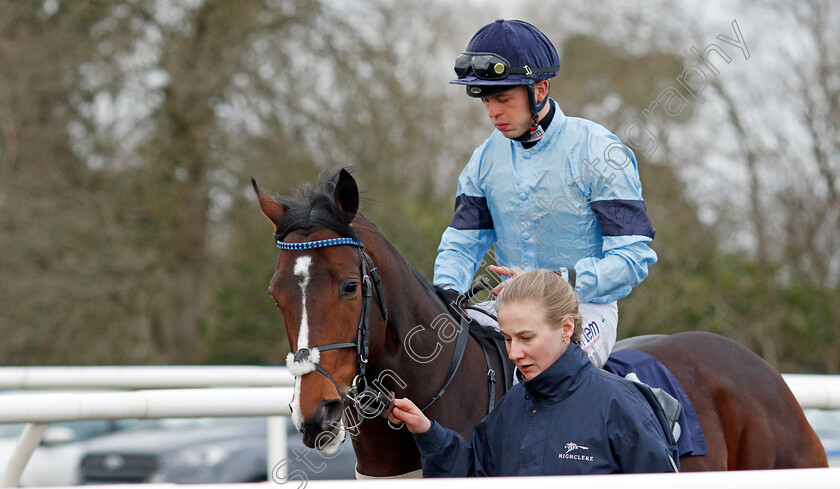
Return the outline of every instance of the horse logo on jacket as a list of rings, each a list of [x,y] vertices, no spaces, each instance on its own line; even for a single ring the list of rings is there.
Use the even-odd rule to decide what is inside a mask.
[[[570,442],[565,445],[566,453],[567,454],[572,451],[577,449],[588,450],[589,448],[584,446],[580,446],[575,443],[571,442]]]

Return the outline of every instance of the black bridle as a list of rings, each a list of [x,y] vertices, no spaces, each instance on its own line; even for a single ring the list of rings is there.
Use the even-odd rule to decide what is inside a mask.
[[[384,322],[388,324],[388,313],[382,290],[380,276],[369,255],[364,251],[362,243],[355,239],[345,237],[306,242],[288,243],[283,241],[281,236],[275,234],[275,243],[279,249],[293,251],[343,245],[356,246],[362,255],[361,265],[362,287],[362,306],[355,342],[336,343],[315,347],[303,348],[294,353],[294,362],[303,362],[308,360],[313,364],[315,369],[332,382],[342,402],[346,402],[346,398],[335,380],[321,365],[310,358],[313,349],[319,352],[347,348],[355,348],[358,355],[358,373],[352,383],[349,395],[356,400],[356,404],[366,417],[387,417],[393,407],[394,398],[393,393],[387,395],[380,391],[371,388],[365,376],[369,357],[369,341],[368,336],[370,312],[370,304],[372,297],[371,284],[376,289]],[[465,350],[468,337],[468,327],[463,323],[459,331],[454,356],[442,388],[421,410],[424,411],[443,395],[458,369]]]
[[[369,357],[369,341],[368,337],[370,312],[370,305],[372,298],[371,284],[375,287],[378,296],[383,318],[387,325],[388,319],[388,313],[381,287],[381,280],[377,270],[368,254],[364,251],[362,243],[352,238],[339,238],[297,243],[288,243],[275,236],[275,241],[278,248],[285,250],[302,250],[341,245],[349,245],[357,247],[360,251],[362,256],[361,264],[362,306],[355,342],[334,343],[315,347],[303,348],[294,353],[294,362],[301,362],[308,360],[314,365],[315,369],[332,382],[342,402],[346,402],[347,397],[341,390],[334,378],[318,362],[312,361],[310,357],[312,350],[316,349],[320,352],[348,348],[353,348],[357,351],[358,359],[358,373],[351,384],[351,393],[352,397],[369,398],[373,396],[379,409],[384,411],[393,400],[382,393],[370,388],[365,376]],[[369,403],[365,403],[360,406],[369,410],[364,414],[375,415],[382,415],[380,411],[371,411]]]

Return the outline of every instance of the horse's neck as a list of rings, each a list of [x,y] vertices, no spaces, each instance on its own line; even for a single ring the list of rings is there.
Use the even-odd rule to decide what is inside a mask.
[[[414,268],[401,256],[396,248],[378,232],[379,241],[376,260],[382,276],[382,290],[389,314],[389,321],[385,329],[384,357],[393,360],[385,367],[394,369],[398,372],[415,370],[418,363],[425,366],[425,373],[430,374],[431,365],[424,365],[429,362],[417,359],[442,347],[441,355],[454,349],[454,342],[442,342],[439,329],[444,321],[450,321],[449,327],[457,326],[447,310],[437,298],[433,290],[421,281],[415,274]],[[435,381],[432,377],[427,381]]]
[[[434,292],[416,277],[414,269],[402,256],[394,245],[378,231],[372,223],[361,215],[357,215],[357,221],[362,220],[358,229],[366,235],[362,241],[374,243],[376,247],[369,250],[382,278],[382,292],[390,315],[387,330],[389,334],[396,334],[399,344],[389,346],[402,348],[406,337],[418,324],[428,329],[444,318],[450,317],[448,311],[436,297]],[[417,341],[418,346],[428,346],[432,348],[437,344],[436,335],[414,335],[411,342]],[[381,296],[378,300],[384,300]]]
[[[408,397],[421,407],[427,404],[442,386],[454,353],[455,341],[442,341],[440,331],[443,321],[450,321],[450,326],[456,325],[433,291],[415,276],[413,268],[405,261],[393,245],[371,226],[372,235],[365,236],[364,241],[382,277],[382,293],[390,317],[383,334],[382,349],[370,368],[370,380],[375,387],[386,392],[393,390],[398,397]],[[395,475],[419,468],[419,455],[413,440],[406,428],[395,430],[382,419],[364,420],[352,438],[359,463],[359,471],[366,475]],[[384,453],[399,453],[406,459],[395,467],[394,462],[380,464]],[[435,351],[439,352],[433,360],[426,360]],[[371,306],[373,314],[376,306]]]

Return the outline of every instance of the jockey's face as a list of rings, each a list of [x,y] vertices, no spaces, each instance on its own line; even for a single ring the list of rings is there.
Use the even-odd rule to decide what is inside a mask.
[[[509,90],[481,99],[484,104],[488,116],[496,129],[503,133],[507,138],[515,138],[520,136],[530,129],[531,118],[527,92],[525,86],[517,86]],[[536,98],[539,102],[548,95],[548,81],[539,81],[534,86]],[[548,113],[549,108],[547,104],[538,115],[540,119]]]
[[[500,331],[504,337],[509,357],[516,365],[526,380],[531,380],[553,364],[568,349],[568,341],[574,331],[574,322],[569,315],[564,317],[559,326],[549,324],[546,320],[546,309],[540,301],[533,299],[526,299],[504,304],[498,311]]]

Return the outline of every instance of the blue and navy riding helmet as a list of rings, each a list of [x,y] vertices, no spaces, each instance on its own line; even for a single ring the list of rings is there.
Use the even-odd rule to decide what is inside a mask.
[[[458,78],[449,83],[465,85],[468,96],[479,98],[493,95],[509,89],[515,86],[525,85],[528,90],[532,113],[535,115],[547,101],[547,97],[537,106],[533,94],[533,85],[535,81],[549,79],[559,74],[560,62],[557,51],[549,39],[536,27],[524,21],[500,19],[483,27],[473,36],[465,52],[457,57],[455,63],[455,71]]]

